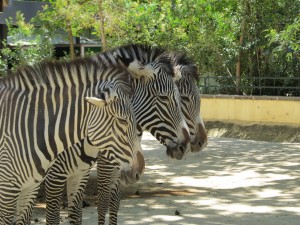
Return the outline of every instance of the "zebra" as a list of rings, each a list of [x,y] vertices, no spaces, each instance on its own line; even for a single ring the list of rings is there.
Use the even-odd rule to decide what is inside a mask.
[[[182,136],[183,140],[178,143],[184,143],[174,147],[167,146],[167,155],[180,160],[186,152],[188,145],[189,137],[186,123],[183,118],[178,101],[180,97],[174,82],[174,74],[170,57],[166,55],[164,50],[143,45],[129,45],[120,47],[104,53],[98,54],[94,56],[95,61],[104,61],[108,64],[122,64],[128,69],[133,76],[145,75],[144,79],[134,79],[134,89],[133,106],[137,121],[138,131],[148,130],[162,143],[166,145],[172,140],[176,140],[178,133],[182,132]],[[59,172],[64,176],[53,178],[47,177],[45,182],[46,194],[46,212],[47,224],[59,224],[59,203],[65,182],[67,181],[67,187],[69,212],[70,224],[81,224],[82,213],[81,208],[84,188],[88,179],[89,169],[85,171],[81,169],[81,179],[79,187],[77,191],[72,188],[73,196],[69,194],[70,187],[73,179],[78,179],[80,165],[85,166],[82,159],[76,156],[67,158],[74,160],[73,164],[77,164],[79,167]],[[98,183],[106,190],[100,190],[100,194],[110,191],[110,184],[111,180],[117,180],[120,175],[115,168],[114,164],[109,162],[102,157],[98,157],[97,166],[102,168],[99,176]],[[74,151],[69,150],[68,153],[74,155]],[[57,166],[54,162],[53,169]],[[82,153],[87,149],[81,149]],[[178,148],[187,148],[180,150]],[[57,160],[63,160],[58,157]],[[117,179],[111,179],[112,176]],[[170,118],[165,116],[171,115]],[[101,203],[105,204],[105,200]],[[94,155],[95,159],[98,156]],[[67,152],[62,153],[67,154]]]
[[[178,52],[172,52],[167,54],[169,54],[172,60],[174,73],[175,73],[175,82],[178,88],[181,98],[181,108],[188,126],[190,134],[191,146],[191,152],[198,152],[204,149],[207,144],[207,135],[205,129],[204,123],[201,117],[200,110],[200,94],[196,84],[199,80],[199,74],[196,66],[184,53]],[[115,178],[113,167],[114,166],[110,165],[110,173],[107,172],[108,164],[110,163],[99,163],[97,168],[98,178],[98,194],[100,194],[100,198],[98,198],[98,224],[101,225],[105,223],[105,214],[109,209],[109,225],[117,225],[117,215],[120,203],[121,186],[122,182]],[[106,179],[106,186],[103,184]],[[102,158],[97,158],[99,162]],[[105,173],[102,171],[106,169]],[[106,189],[106,192],[102,191]]]
[[[198,70],[195,64],[183,53],[174,51],[170,54],[174,67],[174,71],[177,77],[176,84],[179,90],[181,98],[181,108],[188,126],[190,134],[191,152],[198,152],[202,150],[206,147],[207,143],[207,134],[205,130],[205,126],[200,112],[200,103],[201,105],[200,93],[196,83],[199,81],[199,75]]]
[[[137,181],[143,172],[145,166],[140,141],[137,135],[133,110],[131,105],[132,87],[129,74],[123,69],[116,67],[108,67],[102,63],[88,58],[68,62],[45,62],[32,66],[25,66],[14,73],[0,80],[0,225],[12,224],[16,210],[16,224],[29,224],[35,197],[39,186],[51,165],[55,157],[65,149],[84,139],[83,144],[91,145],[105,158],[115,157],[119,163],[121,178],[130,183]],[[105,145],[103,150],[103,143],[110,140],[105,138],[105,134],[111,134],[118,137],[109,145]],[[103,140],[101,132],[105,132]]]

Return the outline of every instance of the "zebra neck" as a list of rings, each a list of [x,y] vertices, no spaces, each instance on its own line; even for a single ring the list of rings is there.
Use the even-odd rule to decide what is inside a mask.
[[[10,127],[11,131],[7,130],[5,135],[10,139],[20,140],[22,136],[25,137],[22,148],[29,152],[32,149],[36,149],[32,158],[43,158],[51,162],[60,152],[83,139],[86,135],[87,131],[87,123],[90,112],[90,105],[83,99],[87,96],[94,96],[97,84],[107,78],[98,74],[106,74],[97,71],[99,68],[92,64],[89,67],[82,64],[58,64],[52,63],[39,65],[35,67],[26,67],[10,77],[1,80],[0,104],[0,108],[5,110],[0,117],[1,124],[5,127]],[[10,125],[7,121],[12,121]]]

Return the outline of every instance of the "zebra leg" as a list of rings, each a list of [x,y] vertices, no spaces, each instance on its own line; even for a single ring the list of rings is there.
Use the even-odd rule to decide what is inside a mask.
[[[16,189],[11,182],[0,182],[0,225],[5,225],[12,224],[14,216],[15,210],[17,203],[18,196],[20,192],[17,190]]]
[[[98,225],[104,225],[105,223],[105,216],[109,208],[110,194],[113,175],[115,168],[109,161],[100,156],[100,154],[99,153],[97,160],[97,175],[98,195],[98,205],[97,203],[98,211]]]
[[[121,184],[118,178],[115,178],[113,183],[111,187],[110,199],[109,214],[109,225],[117,225],[117,214],[119,209],[121,197]]]
[[[67,188],[68,202],[69,220],[70,224],[75,225],[81,225],[82,223],[82,209],[84,192],[89,176],[89,170],[86,171],[75,175],[69,178],[67,182]]]
[[[21,191],[17,202],[16,211],[16,224],[19,225],[27,224],[29,225],[31,221],[31,218],[33,207],[35,203],[36,198],[38,194],[38,191],[40,187],[40,182],[39,182],[32,185]]]
[[[46,202],[46,224],[53,225],[58,225],[60,222],[60,204],[62,197],[63,190],[65,186],[65,183],[67,179],[66,175],[62,173],[60,176],[59,173],[54,173],[53,169],[47,174],[45,181]]]

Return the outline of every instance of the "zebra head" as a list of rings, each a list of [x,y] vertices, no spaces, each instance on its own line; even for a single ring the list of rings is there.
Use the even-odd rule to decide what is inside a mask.
[[[173,63],[176,83],[178,87],[181,97],[181,105],[182,111],[184,115],[189,129],[191,140],[191,152],[197,152],[203,150],[207,144],[207,135],[205,129],[204,123],[201,116],[200,111],[200,94],[198,89],[196,83],[199,79],[198,71],[196,66],[189,61],[184,54],[178,53],[172,53],[171,56]]]
[[[167,155],[178,160],[183,158],[186,152],[190,151],[190,138],[187,125],[180,107],[180,95],[174,81],[174,73],[170,57],[162,49],[141,45],[131,45],[119,48],[113,53],[118,63],[124,66],[134,76],[134,93],[132,101],[138,125],[139,130],[148,130],[158,140],[167,147]]]
[[[87,140],[89,144],[100,150],[101,157],[108,159],[120,169],[122,182],[125,183],[133,183],[138,181],[144,170],[145,165],[141,145],[136,128],[136,121],[131,103],[132,91],[130,81],[120,76],[115,76],[113,81],[99,83],[99,85],[96,90],[95,96],[86,97],[86,100],[89,104],[91,108],[91,115],[88,122]],[[123,71],[121,75],[128,74]]]

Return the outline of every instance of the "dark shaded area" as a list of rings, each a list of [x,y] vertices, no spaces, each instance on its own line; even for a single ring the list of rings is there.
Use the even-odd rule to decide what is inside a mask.
[[[119,224],[126,225],[245,225],[272,225],[276,224],[285,225],[298,225],[300,218],[299,192],[300,148],[299,143],[285,143],[267,142],[226,138],[209,138],[208,145],[204,151],[188,155],[185,159],[178,161],[169,160],[166,155],[165,148],[149,135],[142,143],[145,155],[146,167],[145,173],[137,183],[124,188],[119,215]],[[91,206],[84,208],[83,225],[97,224],[96,201],[97,195],[96,182],[96,172],[93,168],[86,191],[86,200]],[[38,219],[40,224],[44,224],[44,209],[36,205],[35,214],[32,219]],[[68,224],[65,205],[62,205],[61,225]],[[41,195],[40,202],[43,208],[44,204]]]
[[[292,142],[290,143],[300,142],[300,127],[283,125],[264,125],[260,124],[244,125],[240,124],[223,122],[219,121],[206,121],[205,126],[208,132],[209,136],[213,136],[222,137],[242,139],[249,140],[265,141],[272,142]]]

